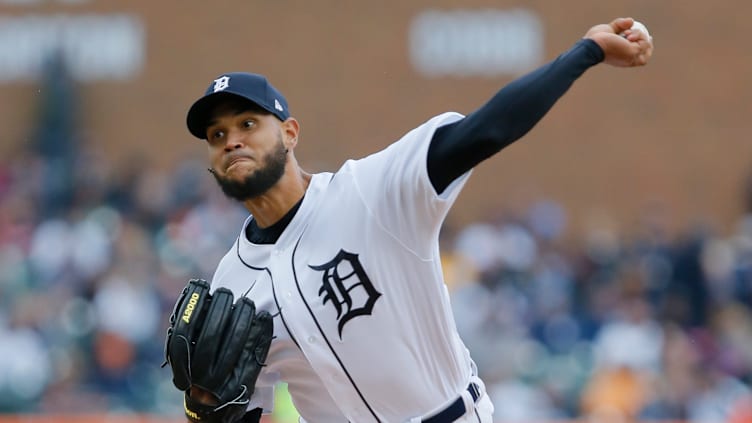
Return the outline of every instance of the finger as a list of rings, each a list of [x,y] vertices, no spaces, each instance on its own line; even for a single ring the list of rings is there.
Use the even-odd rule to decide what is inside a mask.
[[[266,311],[260,311],[253,317],[250,332],[246,337],[241,356],[237,366],[235,367],[233,377],[243,382],[250,391],[253,392],[256,381],[265,363],[273,336],[273,317]]]
[[[224,334],[214,365],[211,382],[212,386],[223,386],[215,393],[223,404],[238,395],[237,391],[225,389],[229,387],[235,387],[239,386],[236,382],[244,384],[250,389],[255,385],[255,377],[249,381],[244,379],[245,371],[251,361],[251,353],[247,345],[254,322],[255,306],[251,300],[245,297],[241,297],[232,309],[232,315],[223,330]]]
[[[640,39],[637,43],[640,50],[640,54],[644,56],[646,63],[652,55],[653,50],[653,46],[652,39]]]
[[[230,290],[223,288],[218,288],[213,294],[204,318],[203,326],[197,338],[194,353],[194,358],[202,358],[193,360],[193,379],[194,383],[205,388],[208,386],[216,386],[208,383],[202,384],[214,377],[217,353],[220,346],[220,340],[228,321],[232,316],[233,295]]]
[[[209,284],[202,280],[191,280],[182,293],[171,318],[174,326],[166,344],[167,353],[173,374],[173,382],[180,390],[187,390],[191,383],[191,345],[200,330],[200,322],[203,318],[202,313],[205,304],[209,297]]]
[[[619,34],[631,28],[634,23],[634,19],[630,17],[625,18],[618,18],[614,20],[609,24],[614,32],[614,33]]]
[[[647,41],[649,40],[650,36],[638,28],[633,29],[629,29],[624,32],[626,39],[632,42],[638,42],[642,40]]]
[[[230,374],[232,370],[238,363],[244,348],[246,347],[245,340],[249,339],[253,324],[253,320],[255,313],[255,305],[251,300],[246,297],[239,298],[232,311],[232,316],[226,329],[227,333],[233,335],[224,338],[217,361],[217,374],[225,375]]]
[[[636,57],[635,62],[635,66],[643,66],[647,64],[652,54],[652,50],[651,45],[648,41],[642,40],[637,44],[639,48],[635,56]]]
[[[174,324],[174,334],[185,336],[189,341],[193,341],[199,329],[198,321],[202,319],[201,315],[205,304],[209,297],[209,284],[203,280],[191,280],[184,290],[180,298],[176,304],[173,314],[170,318]]]

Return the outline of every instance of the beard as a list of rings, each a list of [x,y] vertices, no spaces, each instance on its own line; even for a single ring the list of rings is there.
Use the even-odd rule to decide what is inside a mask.
[[[248,175],[241,181],[233,180],[213,172],[212,173],[225,195],[241,202],[255,198],[265,193],[281,179],[284,173],[287,160],[287,150],[284,145],[281,132],[276,145],[272,151],[263,156],[262,167],[255,170]]]

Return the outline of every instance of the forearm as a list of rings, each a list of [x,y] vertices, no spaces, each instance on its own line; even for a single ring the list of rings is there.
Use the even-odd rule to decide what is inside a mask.
[[[587,69],[603,60],[603,51],[593,40],[581,40],[570,49],[551,62],[519,78],[505,86],[484,105],[463,119],[437,129],[429,147],[427,164],[429,177],[436,191],[440,193],[455,179],[481,162],[504,148],[523,136],[539,122],[555,103]]]

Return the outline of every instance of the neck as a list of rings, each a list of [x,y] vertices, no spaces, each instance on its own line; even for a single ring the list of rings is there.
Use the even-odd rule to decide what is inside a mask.
[[[289,168],[278,182],[270,189],[265,193],[258,197],[243,202],[244,206],[253,216],[257,224],[261,228],[265,228],[271,226],[282,218],[304,195],[312,176],[296,166],[294,163],[288,163]]]

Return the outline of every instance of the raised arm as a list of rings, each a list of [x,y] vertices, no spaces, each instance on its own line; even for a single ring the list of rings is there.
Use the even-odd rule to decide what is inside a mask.
[[[634,20],[630,18],[619,18],[610,23],[593,26],[574,46],[551,62],[513,81],[504,87],[484,105],[463,119],[440,128],[435,132],[429,148],[427,161],[428,175],[435,190],[440,194],[454,180],[481,162],[523,136],[538,123],[556,102],[587,69],[601,62],[620,67],[630,67],[646,65],[653,51],[652,38],[644,32],[631,30]]]

